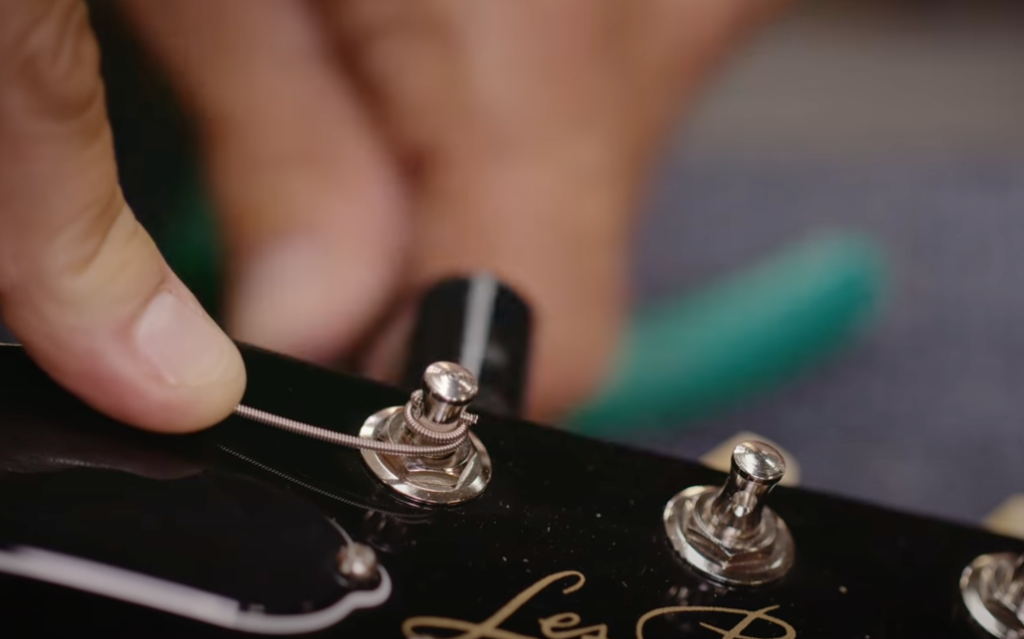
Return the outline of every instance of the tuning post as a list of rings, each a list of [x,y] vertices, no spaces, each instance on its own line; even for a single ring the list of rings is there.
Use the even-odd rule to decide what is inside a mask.
[[[767,496],[783,477],[786,466],[783,456],[774,448],[761,442],[749,441],[738,444],[733,450],[730,473],[724,486],[693,486],[681,492],[668,502],[663,514],[666,531],[674,548],[691,566],[714,580],[737,585],[759,585],[781,578],[792,566],[795,552],[792,537],[784,521],[766,505]]]
[[[992,635],[1001,639],[1024,639],[1024,556],[1013,553],[985,554],[974,560],[962,573],[959,585],[964,604],[974,621]]]
[[[405,405],[388,408],[376,413],[367,419],[360,431],[361,438],[399,446],[444,447],[444,454],[411,456],[390,455],[383,451],[364,449],[361,454],[372,472],[384,483],[397,492],[417,501],[433,504],[457,504],[476,497],[484,491],[491,478],[492,466],[488,453],[482,443],[469,429],[478,419],[466,409],[480,390],[475,376],[462,366],[449,362],[436,362],[426,367],[421,388],[413,393]]]

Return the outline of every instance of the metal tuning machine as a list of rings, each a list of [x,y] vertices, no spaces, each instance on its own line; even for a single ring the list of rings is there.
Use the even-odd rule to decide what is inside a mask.
[[[1024,556],[1011,553],[984,554],[976,559],[963,571],[960,581],[960,589],[965,607],[975,622],[992,635],[1001,639],[1024,639]]]
[[[666,532],[675,549],[693,568],[714,580],[729,584],[753,586],[771,582],[784,576],[792,566],[795,553],[793,539],[784,521],[766,505],[767,496],[783,477],[786,467],[783,456],[774,448],[761,442],[750,441],[739,444],[733,449],[730,474],[723,487],[711,486],[693,486],[679,493],[668,502],[663,515]]]
[[[414,392],[407,404],[381,410],[368,418],[360,430],[360,437],[397,446],[439,446],[451,449],[436,455],[391,455],[386,452],[363,449],[362,455],[369,468],[385,485],[413,500],[430,504],[449,505],[461,503],[480,495],[487,488],[492,472],[491,460],[483,444],[469,429],[476,421],[476,416],[465,410],[479,392],[478,380],[465,368],[452,362],[436,362],[426,367],[420,389]]]

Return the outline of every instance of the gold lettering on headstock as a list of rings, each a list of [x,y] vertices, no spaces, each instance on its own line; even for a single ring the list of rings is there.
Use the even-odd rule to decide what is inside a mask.
[[[574,581],[561,591],[566,595],[578,591],[586,582],[585,576],[577,571],[564,571],[546,577],[523,591],[487,619],[478,623],[444,617],[423,616],[407,619],[401,628],[407,639],[426,636],[435,631],[457,631],[463,634],[447,635],[445,639],[540,639],[539,637],[524,635],[503,629],[501,625],[537,595],[557,582],[569,579]],[[730,629],[719,628],[706,622],[699,622],[700,626],[724,639],[796,639],[796,630],[784,621],[768,614],[779,607],[773,606],[754,611],[720,607],[692,606],[676,606],[652,610],[641,617],[636,624],[636,639],[645,639],[644,630],[647,623],[657,617],[679,614],[710,613],[736,615],[743,617]],[[582,619],[578,613],[564,612],[537,620],[543,639],[610,639],[607,624],[600,624],[581,627]],[[784,631],[781,635],[766,637],[743,634],[752,623],[761,620]]]
[[[576,581],[562,590],[562,594],[570,594],[582,588],[586,581],[585,575],[576,571],[565,571],[548,576],[523,591],[489,618],[480,623],[473,623],[461,620],[441,617],[416,617],[406,620],[402,628],[406,637],[410,639],[429,631],[444,630],[462,631],[463,634],[453,636],[448,639],[536,639],[502,629],[498,627],[535,596],[553,584],[570,577]],[[603,625],[580,629],[568,630],[580,622],[579,616],[573,613],[563,613],[540,620],[542,632],[547,639],[607,639],[607,627]]]
[[[543,635],[548,639],[608,639],[606,625],[598,625],[581,628],[576,627],[581,623],[580,615],[573,613],[562,613],[557,615],[539,620],[539,624]],[[569,629],[559,633],[557,629]]]
[[[791,625],[766,613],[776,610],[780,606],[773,606],[755,611],[728,608],[695,606],[679,606],[653,610],[641,617],[636,626],[636,639],[644,639],[644,626],[650,620],[656,617],[672,614],[689,613],[720,613],[742,615],[743,619],[729,630],[722,629],[701,621],[699,626],[719,634],[724,639],[796,639],[796,631]],[[785,634],[775,637],[763,637],[749,636],[741,633],[755,620],[762,620],[779,627],[784,630]]]

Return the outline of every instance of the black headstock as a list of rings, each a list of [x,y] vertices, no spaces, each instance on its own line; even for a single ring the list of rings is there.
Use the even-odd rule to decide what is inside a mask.
[[[791,531],[796,549],[792,568],[776,581],[759,586],[727,586],[700,575],[680,557],[666,533],[662,512],[672,497],[688,486],[721,485],[726,476],[698,465],[640,452],[485,413],[473,429],[489,450],[494,474],[483,495],[454,506],[416,504],[379,482],[357,451],[313,441],[235,417],[199,436],[173,437],[143,434],[100,417],[57,388],[15,347],[0,348],[0,608],[5,635],[130,634],[134,636],[228,636],[238,629],[265,634],[313,631],[329,637],[541,638],[781,638],[984,637],[965,611],[958,583],[965,568],[983,553],[1024,551],[1023,543],[986,532],[788,487],[775,488],[769,504]],[[369,415],[408,400],[408,393],[259,351],[244,349],[250,380],[246,404],[355,435]],[[382,570],[347,578],[339,572],[338,552],[353,542],[373,548]]]

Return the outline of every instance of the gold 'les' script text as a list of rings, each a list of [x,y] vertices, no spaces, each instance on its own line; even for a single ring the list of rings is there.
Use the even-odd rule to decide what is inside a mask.
[[[562,590],[562,594],[570,594],[582,588],[586,580],[582,573],[575,571],[566,571],[551,575],[539,581],[522,592],[483,622],[475,623],[451,618],[424,616],[411,618],[405,621],[402,628],[407,639],[422,636],[429,636],[432,631],[458,631],[463,634],[446,635],[447,639],[535,639],[539,638],[509,631],[499,627],[511,616],[542,591],[559,581],[571,579],[572,583]],[[636,639],[645,639],[644,627],[652,619],[666,615],[707,613],[737,615],[742,618],[730,629],[723,629],[701,621],[701,627],[725,639],[796,639],[796,632],[792,625],[768,614],[779,606],[773,606],[754,611],[729,608],[698,606],[677,606],[652,610],[641,617],[636,626]],[[610,639],[607,624],[580,626],[582,619],[577,613],[565,612],[538,620],[540,632],[545,639]],[[742,634],[752,623],[759,620],[782,629],[782,634],[766,637]]]

